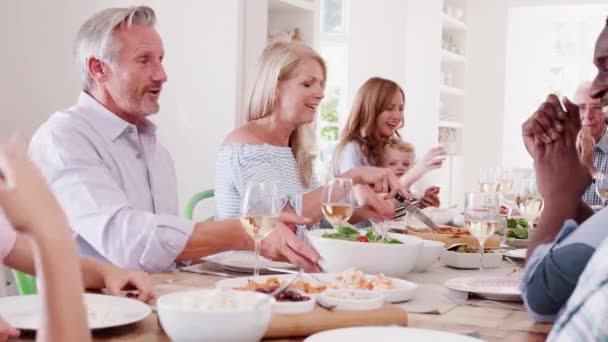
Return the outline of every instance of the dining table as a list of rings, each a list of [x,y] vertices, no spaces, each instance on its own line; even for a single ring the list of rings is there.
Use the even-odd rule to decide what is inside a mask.
[[[461,270],[445,266],[438,261],[425,272],[408,274],[405,279],[417,283],[420,287],[412,303],[405,304],[404,308],[408,313],[408,326],[476,336],[486,341],[544,341],[551,329],[551,324],[535,323],[525,309],[521,301],[498,301],[485,299],[461,293],[462,300],[451,303],[429,303],[438,298],[443,291],[460,292],[445,288],[443,284],[449,278],[481,275],[479,270]],[[93,341],[170,341],[169,337],[165,334],[160,325],[157,313],[154,309],[151,314],[143,320],[126,326],[97,330],[93,332]],[[151,275],[156,297],[173,292],[214,287],[216,282],[225,278],[221,276],[188,272],[177,270]],[[505,261],[501,268],[485,270],[483,276],[498,276],[521,277],[521,266]],[[207,269],[213,271],[222,270],[212,263],[202,263],[197,266],[204,272]],[[264,339],[270,341],[303,341],[305,337],[276,339]],[[34,341],[34,335],[26,333],[16,341]],[[151,307],[156,304],[152,300]]]

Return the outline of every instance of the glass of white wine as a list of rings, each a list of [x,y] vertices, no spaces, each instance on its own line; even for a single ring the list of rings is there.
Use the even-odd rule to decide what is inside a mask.
[[[465,226],[471,234],[479,241],[480,248],[480,270],[483,272],[485,242],[489,237],[493,235],[499,223],[500,218],[499,209],[499,198],[498,193],[470,192],[465,195],[465,206],[464,210]]]
[[[513,173],[512,169],[508,168],[502,168],[500,172],[500,181],[499,190],[503,195],[509,193],[513,185]]]
[[[488,167],[486,168],[482,168],[479,175],[478,182],[480,187],[480,191],[484,193],[496,193],[500,191],[500,185],[501,185],[500,181],[501,175],[500,168],[494,167]]]
[[[254,278],[259,277],[259,261],[261,241],[270,234],[278,220],[279,215],[281,210],[279,204],[276,184],[273,182],[258,182],[260,183],[251,182],[247,186],[241,205],[241,224],[254,241]]]
[[[534,222],[540,217],[544,206],[544,201],[537,187],[536,179],[532,178],[527,179],[523,179],[519,181],[516,200],[516,204],[520,215],[528,221],[530,229],[529,238],[530,238],[533,231]]]
[[[605,206],[606,202],[607,200],[608,202],[608,175],[607,175],[603,173],[597,173],[594,180],[595,184],[595,191],[597,195],[601,198],[602,202],[602,206]]]
[[[334,228],[338,228],[340,224],[348,221],[354,212],[355,200],[353,189],[353,183],[351,179],[345,178],[334,178],[324,187],[321,201],[323,214],[327,220]]]

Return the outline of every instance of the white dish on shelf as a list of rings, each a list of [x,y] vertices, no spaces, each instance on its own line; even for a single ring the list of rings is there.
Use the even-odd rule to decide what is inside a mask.
[[[451,251],[444,249],[441,254],[440,260],[447,266],[462,269],[478,269],[481,265],[481,253],[462,253]],[[503,257],[501,253],[484,253],[484,259],[483,264],[484,268],[497,268],[501,266]]]
[[[228,251],[208,256],[202,259],[206,261],[214,263],[227,270],[243,273],[253,273],[254,267],[254,251]],[[267,269],[269,268],[297,269],[297,265],[285,262],[273,261],[260,256],[259,263],[260,273],[272,273]]]
[[[384,303],[384,296],[382,292],[363,290],[341,289],[329,289],[318,295],[318,302],[326,307],[335,307],[335,310],[357,311],[358,310],[372,310],[380,308]]]
[[[521,301],[521,292],[519,288],[520,279],[505,277],[466,277],[450,279],[443,284],[450,289],[467,292],[474,293],[484,298],[495,300],[508,301]]]
[[[90,329],[103,329],[125,325],[140,321],[146,318],[151,312],[150,307],[146,304],[137,300],[128,298],[98,294],[91,294],[87,293],[83,295],[88,317],[88,324]],[[25,295],[21,296],[12,296],[0,298],[0,311],[3,317],[9,324],[18,329],[27,330],[36,330],[40,327],[44,310],[42,310],[42,298],[38,295]]]
[[[377,290],[372,290],[383,293],[386,302],[392,303],[408,301],[414,298],[418,285],[412,282],[396,278],[387,277],[393,282],[395,288],[391,289]],[[225,288],[235,288],[245,286],[252,277],[240,277],[238,278],[231,278],[220,280],[215,283],[216,287]],[[263,283],[269,278],[276,278],[280,281],[290,281],[295,276],[291,274],[278,274],[276,275],[267,275],[258,277],[256,281],[259,283]],[[329,285],[338,275],[337,273],[314,273],[313,275]],[[303,275],[301,279],[315,286],[323,285],[319,282],[314,279],[314,278]],[[306,294],[307,296],[311,296],[311,294]]]
[[[375,327],[355,327],[327,330],[310,336],[303,341],[308,342],[365,342],[374,341],[391,342],[414,341],[439,341],[462,342],[478,342],[478,339],[464,335],[434,330],[404,327],[384,326],[379,326]]]

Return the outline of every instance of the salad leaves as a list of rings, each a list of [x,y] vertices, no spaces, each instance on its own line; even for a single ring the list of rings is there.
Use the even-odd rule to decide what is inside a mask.
[[[328,238],[333,239],[353,241],[357,241],[361,236],[365,236],[369,242],[374,243],[383,243],[381,242],[392,244],[403,244],[400,240],[393,238],[388,238],[384,241],[382,241],[382,237],[374,232],[370,227],[367,231],[365,235],[361,235],[359,231],[355,228],[350,226],[343,225],[338,228],[338,231],[335,233],[326,233],[321,236],[324,238]]]
[[[518,239],[524,239],[524,240],[529,238],[529,224],[526,219],[522,218],[518,219],[507,219],[507,226],[508,230],[507,234],[507,238]]]

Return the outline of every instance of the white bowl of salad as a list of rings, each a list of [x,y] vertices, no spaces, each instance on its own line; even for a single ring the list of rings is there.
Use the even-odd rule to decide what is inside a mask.
[[[336,230],[318,229],[307,233],[307,237],[312,246],[316,249],[322,258],[321,265],[326,272],[341,272],[345,269],[356,267],[367,274],[382,274],[393,277],[403,277],[412,270],[423,246],[423,240],[417,237],[401,234],[387,233],[387,239],[384,240],[370,228],[366,230],[359,230],[351,226],[343,225]]]

